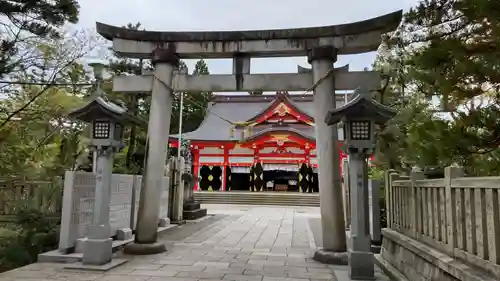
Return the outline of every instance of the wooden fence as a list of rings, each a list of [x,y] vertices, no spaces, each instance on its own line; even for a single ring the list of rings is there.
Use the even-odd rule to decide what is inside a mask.
[[[485,270],[500,279],[500,177],[463,177],[463,169],[459,167],[446,167],[444,179],[425,179],[422,172],[414,172],[408,177],[403,177],[392,171],[386,172],[386,183],[387,219],[388,227],[437,249],[448,255]]]
[[[20,210],[27,209],[38,210],[44,213],[48,216],[56,218],[60,217],[62,200],[62,179],[56,179],[53,181],[0,181],[0,222],[5,222],[12,221],[16,215]]]

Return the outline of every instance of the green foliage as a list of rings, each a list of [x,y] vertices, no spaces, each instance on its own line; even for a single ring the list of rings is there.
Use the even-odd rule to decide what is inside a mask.
[[[15,188],[10,189],[13,194],[3,194],[3,197],[10,199],[5,206],[1,206],[14,212],[14,220],[0,228],[0,272],[18,267],[35,262],[39,253],[53,250],[57,247],[58,237],[57,229],[60,222],[60,217],[53,217],[54,213],[59,207],[61,200],[62,182],[56,180],[54,184],[46,184],[38,183],[35,187],[35,195],[26,193],[20,198],[16,198],[17,193]]]
[[[0,102],[0,156],[3,161],[0,162],[0,171],[2,178],[49,179],[55,176],[61,176],[65,169],[74,169],[81,166],[88,141],[82,133],[86,129],[86,125],[67,119],[67,112],[83,104],[85,96],[89,95],[91,88],[80,84],[90,82],[90,77],[80,59],[98,48],[98,43],[93,36],[83,32],[76,32],[59,39],[34,37],[30,39],[31,45],[19,45],[19,51],[27,54],[30,58],[18,57],[22,64],[8,75],[11,79],[32,82],[43,82],[48,84],[39,86],[21,85],[4,85],[1,89],[4,98]],[[55,86],[51,83],[67,83],[63,86]]]
[[[0,272],[8,270],[32,263],[36,261],[38,254],[48,251],[53,250],[57,247],[57,221],[51,220],[47,215],[40,211],[33,209],[25,209],[20,211],[16,216],[13,229],[5,229],[0,235]]]
[[[499,48],[500,16],[500,2],[487,0],[427,0],[421,2],[405,14],[402,26],[386,43],[374,67],[383,70],[388,78],[383,92],[378,95],[382,102],[397,107],[400,111],[397,117],[380,132],[380,150],[377,154],[377,162],[387,168],[408,169],[413,165],[441,167],[455,163],[464,166],[470,175],[496,175],[500,170],[500,131],[497,124],[500,116],[499,93],[500,78],[498,71],[500,64]]]
[[[208,92],[192,92],[188,93],[184,93],[183,116],[182,132],[184,133],[193,131],[197,129],[206,115],[208,104],[212,97],[212,93]],[[179,130],[180,97],[180,93],[175,93],[173,102],[171,123],[170,128],[170,132],[173,134],[177,134]],[[191,75],[208,75],[209,73],[208,67],[205,61],[202,59],[197,62]],[[181,67],[185,67],[185,64],[181,64]]]
[[[77,1],[73,0],[33,0],[29,1],[15,0],[0,0],[0,15],[4,16],[9,23],[1,22],[4,28],[2,36],[0,39],[0,77],[10,73],[25,63],[18,57],[22,57],[24,44],[31,42],[32,35],[43,37],[61,38],[61,34],[59,27],[63,26],[66,22],[75,23],[78,21],[79,11],[79,6]]]

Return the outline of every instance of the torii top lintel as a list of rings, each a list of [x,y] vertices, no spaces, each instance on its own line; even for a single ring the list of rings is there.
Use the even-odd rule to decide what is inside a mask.
[[[176,51],[180,58],[210,57],[231,58],[236,53],[245,53],[253,57],[266,57],[304,55],[308,49],[323,45],[333,45],[337,50],[338,54],[353,54],[372,51],[377,49],[381,41],[381,35],[396,30],[402,20],[402,10],[362,21],[352,23],[318,27],[266,30],[226,31],[169,31],[165,32],[157,31],[145,31],[133,30],[97,22],[96,27],[98,33],[107,39],[114,41],[114,51],[130,57],[150,57],[153,50],[165,43],[170,43],[169,46],[175,45]],[[257,45],[255,41],[261,41],[266,44],[266,49]],[[254,41],[252,45],[244,43],[249,41]]]

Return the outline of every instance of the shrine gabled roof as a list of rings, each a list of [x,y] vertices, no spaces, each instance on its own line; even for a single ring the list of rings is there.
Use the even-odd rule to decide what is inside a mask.
[[[187,140],[212,141],[239,141],[236,135],[233,136],[232,131],[236,124],[251,118],[268,107],[271,102],[275,99],[275,96],[265,95],[244,95],[240,96],[220,95],[216,95],[213,100],[207,111],[208,112],[205,118],[196,130],[183,134],[183,138]],[[289,100],[301,111],[311,116],[313,112],[313,95],[292,95],[288,96]],[[299,130],[307,130],[306,135],[314,136],[314,128],[310,127],[307,129],[296,129]],[[338,95],[336,101],[344,101],[344,96]],[[171,135],[171,138],[177,139],[178,135]]]
[[[304,119],[312,120],[314,119],[310,114],[300,109],[299,106],[289,99],[289,94],[285,92],[277,92],[277,93],[273,101],[271,102],[263,109],[255,115],[248,119],[247,119],[245,123],[254,123],[254,124],[259,122],[258,120],[266,114],[273,110],[282,103],[289,107],[294,111],[300,115],[307,117]]]
[[[258,139],[259,137],[264,136],[270,134],[293,134],[305,139],[307,139],[313,141],[315,140],[314,129],[314,127],[300,128],[296,128],[289,126],[285,126],[287,127],[277,128],[273,127],[265,129],[256,133],[241,141],[242,142],[246,142]]]

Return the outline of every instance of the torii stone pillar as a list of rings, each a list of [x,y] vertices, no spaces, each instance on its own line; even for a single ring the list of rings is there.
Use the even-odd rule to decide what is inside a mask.
[[[337,50],[332,46],[323,46],[309,50],[308,55],[308,62],[312,65],[313,79],[314,84],[323,79],[314,90],[315,127],[318,159],[318,172],[320,199],[320,206],[322,227],[323,249],[315,252],[314,259],[324,263],[339,264],[347,264],[348,259],[347,252],[341,180],[340,169],[340,156],[338,152],[338,131],[336,126],[330,126],[325,123],[325,116],[332,107],[336,107],[335,90],[335,77],[333,71],[333,65],[337,58]]]
[[[172,83],[174,70],[177,65],[179,60],[174,50],[168,48],[154,49],[152,62],[155,68],[152,90],[152,95],[148,127],[147,154],[145,173],[143,177],[144,184],[141,188],[136,231],[134,243],[126,246],[125,252],[132,254],[152,254],[166,251],[165,245],[157,243],[157,234],[159,219],[159,212],[161,200],[161,192],[163,188],[165,174],[164,169],[167,156],[170,123],[172,110],[172,98],[173,100]]]

